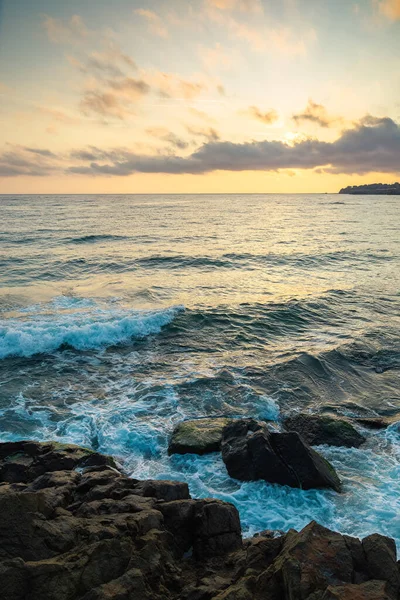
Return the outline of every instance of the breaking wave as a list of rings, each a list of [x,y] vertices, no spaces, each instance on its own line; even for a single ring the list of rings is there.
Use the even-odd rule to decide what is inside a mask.
[[[144,311],[119,309],[109,310],[99,309],[70,313],[59,313],[55,315],[36,314],[34,318],[23,319],[19,318],[0,320],[0,360],[10,356],[30,357],[36,354],[49,353],[53,352],[64,346],[68,346],[78,350],[86,350],[102,348],[128,342],[133,339],[140,339],[160,332],[162,327],[170,323],[178,313],[184,310],[181,305],[161,310]]]

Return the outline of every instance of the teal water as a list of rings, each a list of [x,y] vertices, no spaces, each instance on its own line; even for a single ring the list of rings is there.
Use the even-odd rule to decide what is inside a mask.
[[[237,504],[246,534],[269,528],[299,528],[313,518],[333,529],[361,536],[376,531],[395,537],[400,545],[400,435],[398,422],[383,432],[364,431],[368,441],[359,449],[319,447],[320,451],[333,462],[344,482],[344,494],[318,490],[302,491],[260,482],[239,483],[228,477],[220,455],[167,457],[168,438],[175,423],[186,417],[222,414],[276,419],[297,410],[344,415],[390,415],[400,411],[399,374],[400,256],[399,198],[386,196],[323,195],[75,196],[0,196],[0,439],[54,439],[82,444],[114,455],[134,477],[172,478],[188,481],[193,496],[216,496]]]

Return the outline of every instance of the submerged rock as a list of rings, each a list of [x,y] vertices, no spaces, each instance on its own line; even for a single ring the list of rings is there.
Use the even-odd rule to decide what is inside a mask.
[[[230,423],[232,419],[221,417],[215,418],[204,418],[184,421],[178,424],[173,431],[169,445],[168,452],[170,455],[175,453],[182,454],[189,453],[202,454],[219,451],[222,439],[222,434],[224,427]]]
[[[361,425],[367,428],[374,429],[384,429],[397,422],[400,421],[400,413],[390,416],[358,417],[354,420]]]
[[[339,492],[341,487],[340,481],[332,465],[320,455],[306,444],[296,432],[277,433],[268,431],[263,423],[250,419],[246,419],[233,422],[224,429],[222,444],[222,457],[226,465],[229,475],[234,478],[245,481],[263,479],[271,483],[276,483],[293,487],[306,489],[324,487],[332,488]]]
[[[60,470],[53,469],[56,463],[49,461],[50,470],[35,477],[32,465],[43,465],[43,456],[54,451],[54,446],[30,442],[21,442],[18,448],[19,460],[18,482],[10,481],[9,463],[15,464],[15,446],[0,443],[0,579],[2,600],[376,600],[396,600],[400,589],[399,574],[394,543],[391,539],[375,534],[361,540],[333,532],[313,522],[299,532],[293,530],[277,537],[268,531],[242,543],[238,511],[233,505],[219,500],[190,498],[186,483],[131,479],[106,463],[83,467],[81,460],[87,456],[85,449],[73,450],[74,460]]]
[[[313,415],[305,413],[300,413],[284,419],[284,426],[289,431],[294,431],[300,434],[303,439],[310,445],[316,445],[325,444],[335,446],[358,447],[364,442],[366,438],[358,432],[350,422],[344,419],[323,415]]]

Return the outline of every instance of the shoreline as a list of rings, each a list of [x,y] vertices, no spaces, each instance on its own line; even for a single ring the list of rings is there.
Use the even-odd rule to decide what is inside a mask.
[[[334,532],[313,521],[299,532],[263,532],[243,541],[238,512],[232,504],[212,499],[192,500],[186,483],[154,480],[141,481],[126,477],[112,458],[78,446],[48,442],[21,441],[0,443],[0,573],[6,600],[106,600],[111,599],[178,600],[326,600],[355,598],[395,600],[400,590],[400,576],[393,539],[374,533],[361,540]]]

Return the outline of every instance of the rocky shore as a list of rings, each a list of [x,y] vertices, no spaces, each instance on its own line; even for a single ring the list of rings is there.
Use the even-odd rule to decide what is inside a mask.
[[[380,195],[400,195],[400,183],[397,182],[392,184],[385,184],[381,183],[369,184],[354,186],[350,186],[343,188],[339,191],[339,194],[345,194]]]
[[[0,444],[0,597],[5,600],[304,600],[395,600],[399,597],[400,577],[394,541],[376,533],[361,540],[333,532],[312,521],[300,532],[263,532],[248,541],[242,539],[238,512],[233,505],[212,499],[195,500],[190,497],[187,484],[168,481],[140,481],[127,477],[111,458],[77,446],[26,441]],[[249,428],[237,442],[243,446],[244,440],[255,435],[264,452],[270,442],[269,433],[256,429],[252,432]],[[234,432],[228,424],[228,434],[221,442],[209,439],[209,445],[228,444]],[[275,439],[271,447],[278,448]]]

